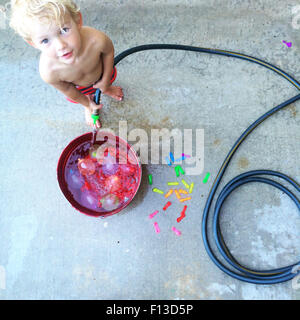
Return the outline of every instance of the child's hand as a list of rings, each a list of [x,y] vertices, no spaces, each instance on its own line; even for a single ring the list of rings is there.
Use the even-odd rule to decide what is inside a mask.
[[[93,87],[96,88],[100,89],[102,93],[111,97],[116,100],[121,101],[123,100],[123,93],[122,88],[118,86],[114,86],[110,85],[109,87],[105,87],[104,89],[103,85],[100,79],[100,81],[96,83]]]
[[[106,85],[108,84],[102,80],[104,79],[102,79],[98,81],[93,85],[93,88],[98,89],[100,89],[103,94],[107,89],[109,86],[110,85]]]
[[[92,113],[96,110],[100,110],[103,106],[103,104],[101,104],[97,105],[94,101],[94,99],[95,95],[93,94],[87,96],[89,99],[89,105],[88,107]]]
[[[93,126],[93,120],[91,116],[96,110],[100,110],[103,106],[103,104],[101,104],[97,105],[94,101],[94,95],[89,95],[87,96],[89,100],[89,105],[86,109],[86,123],[87,121],[88,125]],[[99,128],[101,127],[101,124],[99,120],[97,120],[96,123],[96,127]]]

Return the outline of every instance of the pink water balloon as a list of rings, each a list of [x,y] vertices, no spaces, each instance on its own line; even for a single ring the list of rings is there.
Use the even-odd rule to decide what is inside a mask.
[[[79,159],[78,164],[78,168],[79,172],[83,175],[91,175],[95,172],[96,168],[96,166],[93,160],[89,159],[90,158],[86,158],[84,159]]]
[[[106,178],[105,183],[106,188],[112,193],[119,190],[122,187],[120,179],[117,175],[111,175]]]
[[[102,208],[108,211],[112,211],[116,209],[120,206],[120,201],[118,197],[114,194],[108,194],[100,200],[101,204],[102,204]]]

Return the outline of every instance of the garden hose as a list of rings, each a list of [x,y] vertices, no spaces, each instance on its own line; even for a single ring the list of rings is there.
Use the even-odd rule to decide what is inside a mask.
[[[248,135],[264,121],[278,111],[300,99],[300,93],[268,111],[249,126],[238,139],[233,146],[226,157],[212,185],[204,208],[202,220],[202,237],[205,248],[209,256],[216,266],[228,275],[236,279],[246,282],[257,284],[272,284],[279,283],[290,280],[296,276],[299,272],[294,271],[295,266],[300,265],[300,261],[291,265],[285,267],[269,270],[255,270],[245,267],[238,262],[230,252],[226,245],[222,235],[219,221],[220,213],[223,203],[233,190],[244,184],[252,182],[258,182],[267,184],[278,188],[292,199],[300,211],[300,200],[289,189],[276,181],[262,176],[272,176],[283,179],[292,185],[298,193],[300,190],[300,185],[290,177],[278,172],[270,170],[255,170],[244,173],[231,180],[221,191],[216,201],[213,216],[213,237],[216,246],[222,256],[231,267],[230,268],[218,259],[211,246],[208,236],[207,225],[212,203],[217,189],[220,183],[226,169],[235,152]],[[148,44],[134,47],[124,51],[115,57],[114,64],[116,65],[128,55],[142,51],[155,49],[160,50],[165,49],[190,51],[222,55],[237,58],[256,63],[273,71],[283,77],[300,90],[300,83],[285,72],[275,66],[260,59],[240,53],[223,50],[173,44]]]

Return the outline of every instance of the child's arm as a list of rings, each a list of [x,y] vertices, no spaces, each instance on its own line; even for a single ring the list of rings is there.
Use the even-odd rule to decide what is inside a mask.
[[[48,74],[41,71],[40,74],[42,79],[47,83],[51,85],[61,92],[70,99],[76,102],[93,111],[93,110],[101,108],[101,105],[96,105],[89,96],[87,96],[82,93],[78,90],[76,88],[74,84],[63,81],[58,80],[52,77]]]
[[[99,88],[104,94],[111,85],[111,81],[110,83],[113,68],[114,64],[114,47],[112,42],[109,37],[104,34],[104,33],[99,31],[98,35],[97,35],[99,43],[99,48],[101,55],[103,66],[103,71],[101,80],[97,82],[94,86],[94,88]]]
[[[89,108],[90,106],[90,99],[79,91],[76,88],[72,83],[62,82],[51,82],[53,83],[48,83],[50,84],[65,95],[65,96],[74,101],[84,106]]]

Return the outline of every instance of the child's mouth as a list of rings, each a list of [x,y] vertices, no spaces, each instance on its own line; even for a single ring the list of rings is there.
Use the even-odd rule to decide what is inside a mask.
[[[61,58],[68,59],[72,56],[72,51],[67,53],[61,56],[63,57]]]

